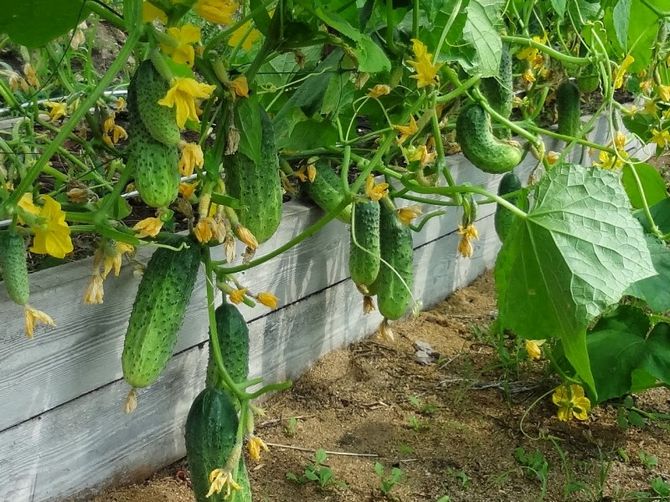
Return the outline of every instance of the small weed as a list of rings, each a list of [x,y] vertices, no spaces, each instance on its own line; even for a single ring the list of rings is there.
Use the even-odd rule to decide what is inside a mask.
[[[539,449],[529,454],[523,447],[517,447],[514,452],[514,457],[518,464],[529,473],[533,475],[541,483],[542,495],[542,499],[546,495],[549,464],[544,455]]]
[[[428,426],[419,418],[415,415],[411,415],[407,420],[408,426],[417,433],[428,429]]]
[[[399,444],[397,448],[398,454],[404,457],[406,457],[410,456],[414,454],[414,449],[412,446],[402,443],[400,444]]]
[[[670,498],[670,484],[665,481],[660,477],[656,477],[650,482],[650,486],[653,492],[659,496],[665,499]]]
[[[402,469],[394,467],[387,477],[385,474],[385,468],[381,463],[377,462],[374,465],[374,470],[379,479],[379,488],[384,495],[388,495],[391,491],[404,477],[405,473]]]
[[[466,474],[464,470],[458,469],[448,468],[448,474],[459,480],[463,489],[467,488],[471,480],[471,478]]]
[[[298,428],[298,419],[295,417],[290,417],[287,422],[284,428],[284,434],[288,437],[293,437],[297,434]]]
[[[299,476],[292,472],[287,472],[285,477],[289,480],[298,484],[306,484],[312,482],[316,483],[323,489],[331,487],[346,488],[346,482],[336,479],[330,467],[325,464],[327,460],[327,454],[322,448],[315,452],[313,462],[306,466],[303,474]]]
[[[419,414],[428,416],[432,415],[436,412],[438,408],[435,404],[431,403],[425,403],[416,396],[411,396],[408,400],[412,406],[416,409]]]
[[[658,466],[658,460],[656,456],[647,453],[641,450],[638,455],[639,460],[646,469],[650,470]]]
[[[447,495],[445,495],[441,497],[435,502],[451,502],[451,498]]]

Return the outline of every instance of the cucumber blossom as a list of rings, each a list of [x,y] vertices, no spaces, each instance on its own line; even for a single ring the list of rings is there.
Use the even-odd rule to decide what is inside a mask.
[[[456,136],[465,157],[477,167],[486,173],[498,174],[510,171],[521,162],[523,155],[522,150],[512,142],[500,140],[493,135],[489,114],[480,106],[476,104],[472,104],[461,111],[457,119],[456,130]]]
[[[504,242],[506,237],[508,234],[515,217],[513,213],[510,210],[498,205],[494,217],[494,224],[496,232],[501,242]],[[521,182],[517,175],[511,172],[504,175],[499,185],[498,191],[498,195],[505,195],[520,190],[522,187]]]
[[[27,256],[24,239],[18,234],[11,231],[2,231],[0,234],[0,274],[4,282],[4,286],[10,299],[14,302],[20,305],[27,305],[29,298],[29,284],[27,264]]]
[[[567,80],[559,85],[556,92],[556,100],[558,116],[558,133],[568,136],[575,137],[580,133],[580,92],[578,87],[574,82]]]
[[[352,279],[357,286],[369,286],[376,280],[380,267],[380,204],[376,201],[366,201],[364,202],[356,202],[354,208],[353,223],[351,229],[349,268]]]
[[[122,361],[124,379],[134,388],[146,387],[158,379],[171,357],[195,282],[200,261],[200,248],[194,243],[189,241],[189,247],[178,251],[162,248],[155,251],[148,264],[138,288],[124,342]]]

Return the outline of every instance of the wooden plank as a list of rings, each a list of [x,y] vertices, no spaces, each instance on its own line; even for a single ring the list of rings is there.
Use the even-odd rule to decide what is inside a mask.
[[[183,456],[183,423],[192,399],[202,386],[206,361],[206,349],[196,346],[178,354],[172,359],[165,373],[156,384],[140,394],[138,410],[132,415],[123,415],[121,407],[129,387],[122,380],[114,382],[0,433],[0,470],[3,474],[0,486],[0,500],[41,501],[67,496],[112,482],[117,483],[146,478],[156,469]],[[265,375],[268,382],[296,376],[326,352],[356,341],[376,329],[380,320],[378,314],[363,317],[360,296],[350,281],[342,281],[322,291],[251,322],[251,375]],[[494,262],[499,243],[493,230],[493,218],[489,216],[478,222],[481,235],[472,260],[455,257],[459,236],[453,233],[419,247],[415,253],[416,295],[428,306],[440,300],[453,290],[466,285]]]

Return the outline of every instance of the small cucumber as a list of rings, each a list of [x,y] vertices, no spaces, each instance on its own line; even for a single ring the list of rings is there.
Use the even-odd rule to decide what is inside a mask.
[[[350,246],[349,268],[352,280],[359,286],[369,286],[376,280],[380,267],[380,204],[375,200],[355,203]],[[358,245],[354,244],[354,236]]]
[[[247,379],[249,360],[249,333],[246,321],[236,306],[225,301],[215,311],[217,335],[222,354],[224,365],[230,376],[235,383],[240,383]],[[224,389],[219,372],[210,349],[207,371],[206,386]]]
[[[327,212],[333,209],[342,202],[343,196],[341,181],[338,175],[332,170],[327,162],[323,161],[318,161],[315,165],[317,174],[313,181],[303,183],[306,192],[310,199],[322,209]],[[336,217],[345,223],[351,223],[351,206],[349,205]]]
[[[558,132],[563,135],[575,137],[580,133],[580,92],[578,86],[573,82],[568,80],[559,85],[556,92],[556,100],[558,116]]]
[[[142,199],[148,206],[158,208],[167,207],[177,198],[180,179],[178,168],[179,155],[178,148],[165,145],[154,140],[147,134],[142,134],[138,131],[134,136],[128,148],[128,164],[134,172],[135,185]]]
[[[18,234],[11,231],[2,231],[0,234],[0,270],[4,285],[8,295],[11,300],[20,305],[27,305],[29,298],[29,284],[27,264],[27,256],[24,239]]]
[[[512,58],[507,47],[503,47],[499,68],[499,75],[496,77],[489,77],[483,78],[480,82],[480,89],[482,93],[486,98],[491,107],[504,117],[509,118],[512,114],[514,93],[513,90],[513,77]],[[509,137],[511,132],[507,129],[502,129],[496,132],[499,137]]]
[[[175,110],[161,105],[157,102],[165,96],[169,88],[168,82],[159,74],[150,60],[144,60],[138,67],[133,77],[132,82],[136,95],[137,110],[145,128],[156,141],[168,146],[176,147],[181,139],[180,130],[176,122]]]
[[[522,150],[513,143],[500,140],[493,135],[490,117],[482,107],[476,104],[472,104],[461,111],[457,119],[456,130],[457,140],[466,158],[482,171],[494,174],[498,174],[510,171],[520,163],[523,156]]]
[[[498,204],[494,218],[494,224],[496,232],[501,242],[504,242],[515,217],[511,211],[499,205]],[[522,185],[520,180],[517,175],[512,172],[509,172],[504,175],[499,185],[498,191],[498,195],[505,195],[521,189]]]

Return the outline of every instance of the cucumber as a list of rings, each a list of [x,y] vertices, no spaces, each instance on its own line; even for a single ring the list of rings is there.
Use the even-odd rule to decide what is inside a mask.
[[[510,171],[519,164],[523,156],[522,150],[513,144],[496,138],[492,132],[490,116],[482,107],[476,104],[472,104],[461,111],[457,119],[456,130],[456,137],[466,158],[482,171],[494,174],[498,174]]]
[[[138,288],[124,342],[122,361],[124,379],[134,388],[146,387],[154,382],[160,375],[171,356],[195,282],[200,261],[200,247],[191,241],[187,241],[190,247],[176,252],[162,247],[155,251],[148,264]]]
[[[343,198],[342,184],[339,176],[332,170],[327,162],[319,160],[315,165],[317,174],[313,182],[308,182],[302,183],[305,191],[311,200],[326,212],[330,211],[340,204]],[[351,223],[351,206],[349,205],[336,217],[345,223]]]
[[[371,288],[371,292],[376,292],[378,300],[378,309],[385,318],[392,320],[398,319],[404,315],[412,300],[411,289],[413,285],[413,247],[411,230],[399,221],[394,210],[388,206],[382,201],[380,205],[380,250],[381,258],[388,264],[381,263],[378,275]]]
[[[352,279],[357,286],[369,286],[376,280],[380,267],[380,206],[378,201],[356,202],[354,213],[350,246],[349,268]],[[364,250],[354,244],[354,236],[356,241]]]
[[[240,151],[231,156],[226,167],[226,187],[228,194],[240,200],[243,207],[237,211],[241,224],[251,232],[259,243],[267,241],[277,229],[281,220],[283,198],[283,194],[279,170],[279,162],[272,123],[267,114],[259,105],[257,109],[261,119],[261,134],[260,155],[258,163]]]
[[[511,211],[498,204],[494,218],[494,224],[496,232],[501,242],[504,242],[515,217]],[[498,191],[498,195],[505,195],[521,189],[522,185],[520,180],[517,175],[512,172],[509,172],[504,175],[499,185]]]
[[[482,93],[486,98],[491,107],[504,117],[509,118],[512,112],[514,95],[513,88],[512,58],[507,47],[503,47],[499,68],[499,75],[496,77],[489,77],[483,78],[480,82],[480,89]],[[508,129],[502,129],[494,132],[500,137],[510,137],[511,133]]]
[[[3,279],[5,288],[10,299],[14,302],[20,305],[27,305],[29,298],[29,284],[27,264],[27,256],[24,239],[18,234],[11,231],[2,231],[0,235],[0,275]]]
[[[600,77],[598,71],[596,67],[592,65],[587,65],[582,71],[577,79],[577,85],[580,91],[581,92],[587,94],[593,92],[597,90],[600,84]]]
[[[228,303],[224,298],[224,303],[219,306],[215,312],[218,339],[226,369],[234,382],[239,383],[245,381],[248,376],[249,354],[249,333],[246,321],[235,305]],[[207,371],[206,383],[207,387],[213,387],[224,390],[222,381],[212,353],[210,349]]]
[[[556,92],[556,100],[558,116],[558,132],[563,135],[575,137],[580,133],[580,92],[578,86],[573,82],[568,80],[559,85]]]
[[[157,102],[164,97],[169,89],[169,84],[158,72],[150,60],[144,60],[138,67],[132,79],[132,85],[135,91],[137,108],[142,123],[154,140],[168,146],[176,147],[181,139],[180,130],[176,122],[175,109],[161,105]]]
[[[185,428],[185,441],[188,465],[191,476],[192,488],[197,502],[239,502],[251,500],[246,469],[241,459],[238,471],[237,482],[242,486],[241,490],[233,492],[234,496],[224,499],[225,492],[206,497],[210,487],[209,478],[210,473],[215,469],[224,467],[235,445],[239,421],[233,401],[227,394],[213,387],[208,387],[197,396],[192,404],[187,417]]]

